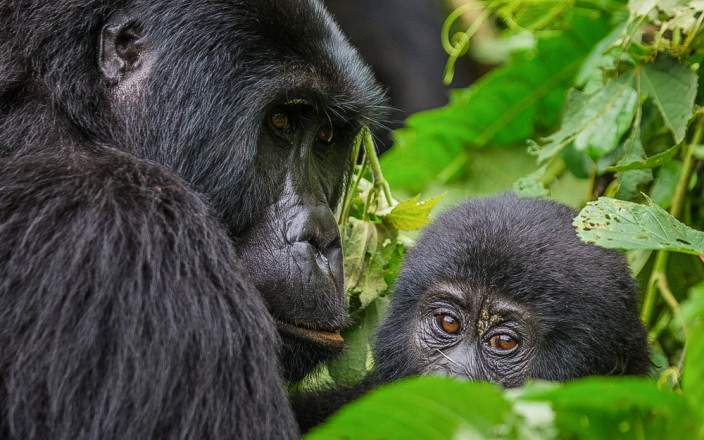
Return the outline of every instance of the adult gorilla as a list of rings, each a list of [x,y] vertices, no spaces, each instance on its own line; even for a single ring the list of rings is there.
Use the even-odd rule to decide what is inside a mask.
[[[285,339],[284,365],[290,377],[299,377],[341,346],[337,331],[346,319],[338,235],[331,208],[337,205],[354,135],[361,125],[374,120],[381,98],[369,72],[316,0],[62,0],[0,0],[0,327],[0,437],[13,439],[288,438],[297,434],[279,374],[274,316]],[[247,284],[245,272],[259,290]]]

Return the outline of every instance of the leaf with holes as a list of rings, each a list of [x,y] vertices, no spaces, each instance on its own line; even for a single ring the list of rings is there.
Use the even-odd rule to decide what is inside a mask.
[[[573,223],[579,236],[583,241],[607,248],[630,250],[648,249],[657,250],[665,250],[698,255],[704,253],[704,233],[691,228],[680,222],[649,199],[647,205],[640,204],[603,197],[597,201],[590,203],[582,210]]]

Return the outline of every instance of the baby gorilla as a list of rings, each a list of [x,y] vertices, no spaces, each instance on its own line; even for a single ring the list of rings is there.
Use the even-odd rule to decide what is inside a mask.
[[[378,385],[411,375],[438,374],[492,382],[514,388],[528,379],[563,381],[589,375],[641,375],[647,373],[650,364],[645,330],[638,317],[636,287],[624,258],[620,253],[583,243],[578,239],[571,223],[576,213],[567,207],[546,200],[520,199],[511,194],[493,198],[471,201],[443,215],[425,231],[418,243],[408,254],[399,278],[387,317],[378,330],[375,351],[375,369],[361,384],[345,389],[331,390],[294,399],[295,409],[303,430],[314,426],[344,404]]]

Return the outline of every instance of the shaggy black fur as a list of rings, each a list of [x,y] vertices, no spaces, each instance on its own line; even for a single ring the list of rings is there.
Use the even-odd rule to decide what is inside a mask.
[[[339,241],[331,209],[338,203],[354,135],[361,124],[376,121],[382,98],[371,76],[317,0],[0,0],[0,395],[0,437],[10,439],[272,439],[297,437],[297,430],[282,383],[277,355],[280,326],[287,354],[282,363],[289,377],[298,377],[340,349],[335,333],[346,321]]]
[[[528,378],[562,381],[589,375],[639,375],[647,373],[649,366],[646,332],[638,317],[636,287],[623,256],[617,252],[582,243],[576,235],[571,223],[575,212],[564,206],[549,201],[506,196],[471,201],[443,215],[425,231],[418,243],[407,255],[387,317],[378,330],[375,348],[375,369],[361,385],[342,390],[334,390],[315,396],[302,396],[293,404],[304,430],[318,423],[343,404],[382,383],[413,375],[437,373],[490,381],[509,387],[518,386]],[[508,351],[491,346],[491,338],[502,335],[519,343]],[[440,319],[447,316],[460,325],[457,334],[450,334],[443,330]]]

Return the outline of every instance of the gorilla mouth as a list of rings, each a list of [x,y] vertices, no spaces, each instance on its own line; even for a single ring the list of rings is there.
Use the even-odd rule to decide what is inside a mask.
[[[310,341],[320,345],[338,348],[342,348],[344,345],[344,340],[338,331],[329,331],[309,328],[300,326],[277,320],[276,321],[276,326],[281,333]]]

